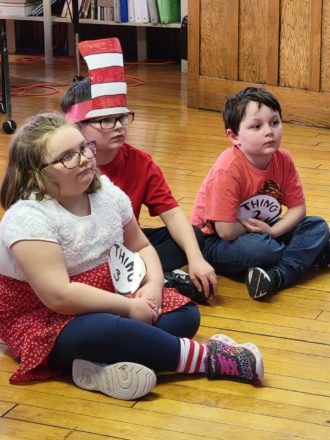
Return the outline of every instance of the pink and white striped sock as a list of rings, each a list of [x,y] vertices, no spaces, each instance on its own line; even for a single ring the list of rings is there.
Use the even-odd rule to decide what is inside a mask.
[[[177,373],[185,373],[189,374],[194,373],[205,373],[205,365],[204,361],[207,353],[207,349],[206,344],[202,344],[190,339],[186,338],[180,338],[180,358],[177,369]]]

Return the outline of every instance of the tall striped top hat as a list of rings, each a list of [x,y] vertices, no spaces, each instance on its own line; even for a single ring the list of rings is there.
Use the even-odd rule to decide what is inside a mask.
[[[86,61],[89,71],[89,75],[91,82],[91,95],[92,99],[80,103],[74,104],[66,114],[67,119],[73,122],[77,122],[98,117],[125,113],[130,112],[126,106],[127,88],[124,71],[122,50],[118,38],[108,38],[96,40],[84,41],[79,43],[79,51]]]

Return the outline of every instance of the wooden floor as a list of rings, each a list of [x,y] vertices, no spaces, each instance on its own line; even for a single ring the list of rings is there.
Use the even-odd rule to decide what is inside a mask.
[[[205,342],[211,335],[222,332],[241,342],[252,341],[261,348],[265,365],[265,377],[262,384],[257,386],[228,380],[208,380],[202,377],[161,375],[153,392],[139,401],[127,402],[119,401],[74,387],[69,377],[34,384],[17,386],[9,385],[8,377],[18,366],[4,345],[0,345],[0,439],[42,439],[99,440],[103,439],[168,440],[204,439],[257,440],[327,440],[330,436],[330,269],[310,271],[295,287],[280,292],[269,301],[257,302],[250,299],[242,282],[220,277],[217,295],[210,305],[201,307],[202,322],[197,339]],[[136,122],[130,127],[128,141],[152,153],[155,160],[162,168],[169,183],[186,214],[190,214],[195,194],[203,178],[218,155],[228,144],[219,113],[194,110],[186,107],[186,74],[181,75],[178,64],[162,65],[136,65],[127,71],[129,90],[129,107],[136,112]],[[330,134],[329,130],[284,124],[284,145],[293,155],[304,184],[309,214],[321,215],[330,223]],[[52,66],[46,66],[40,61],[14,57],[10,63],[10,76],[12,85],[19,83],[57,83],[54,95],[12,97],[13,118],[19,125],[29,115],[43,109],[57,108],[61,94],[76,73],[74,64],[60,59]],[[10,136],[0,132],[0,181],[3,173]],[[157,225],[143,213],[142,225]],[[40,88],[24,92],[39,94]],[[145,85],[135,86],[143,78]]]

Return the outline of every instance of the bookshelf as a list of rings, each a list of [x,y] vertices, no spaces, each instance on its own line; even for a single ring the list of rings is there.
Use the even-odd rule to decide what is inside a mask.
[[[15,36],[15,28],[14,24],[16,20],[24,21],[38,21],[43,23],[44,43],[44,50],[45,64],[53,64],[52,33],[52,24],[60,22],[68,24],[68,38],[69,54],[74,56],[75,48],[75,43],[73,25],[70,19],[56,16],[52,16],[50,0],[43,0],[43,5],[44,11],[43,16],[11,16],[1,17],[1,19],[6,21],[6,33],[8,49],[8,53],[15,53],[16,49]],[[138,61],[142,61],[146,59],[147,50],[146,31],[146,27],[161,28],[175,28],[180,29],[181,23],[159,24],[134,22],[119,22],[80,18],[78,23],[82,24],[95,25],[127,26],[136,28]],[[188,14],[188,0],[181,0],[181,17]],[[182,71],[187,71],[187,62],[182,59]]]

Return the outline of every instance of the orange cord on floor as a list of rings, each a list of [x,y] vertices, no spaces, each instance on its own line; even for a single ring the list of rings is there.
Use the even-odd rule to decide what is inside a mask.
[[[67,87],[69,84],[45,83],[35,84],[21,84],[11,85],[10,90],[11,88],[11,96],[13,97],[40,96],[44,96],[56,94],[60,91],[57,87]],[[38,89],[45,90],[42,92],[27,92],[31,90]]]
[[[10,92],[12,97],[43,96],[52,95],[60,92],[59,88],[63,87],[67,88],[71,83],[37,83],[35,84],[19,84],[11,85]],[[155,65],[174,64],[174,61],[144,61],[142,62],[130,62],[124,64],[124,70],[126,71],[139,65]],[[142,78],[133,76],[126,76],[127,86],[130,87],[137,87],[142,86],[146,83]],[[21,61],[28,64],[33,63],[40,62],[44,63],[45,59],[43,56],[24,56]],[[73,64],[77,61],[72,57],[53,57],[53,63]],[[29,90],[34,90],[36,89],[41,89],[41,92],[29,92]]]

